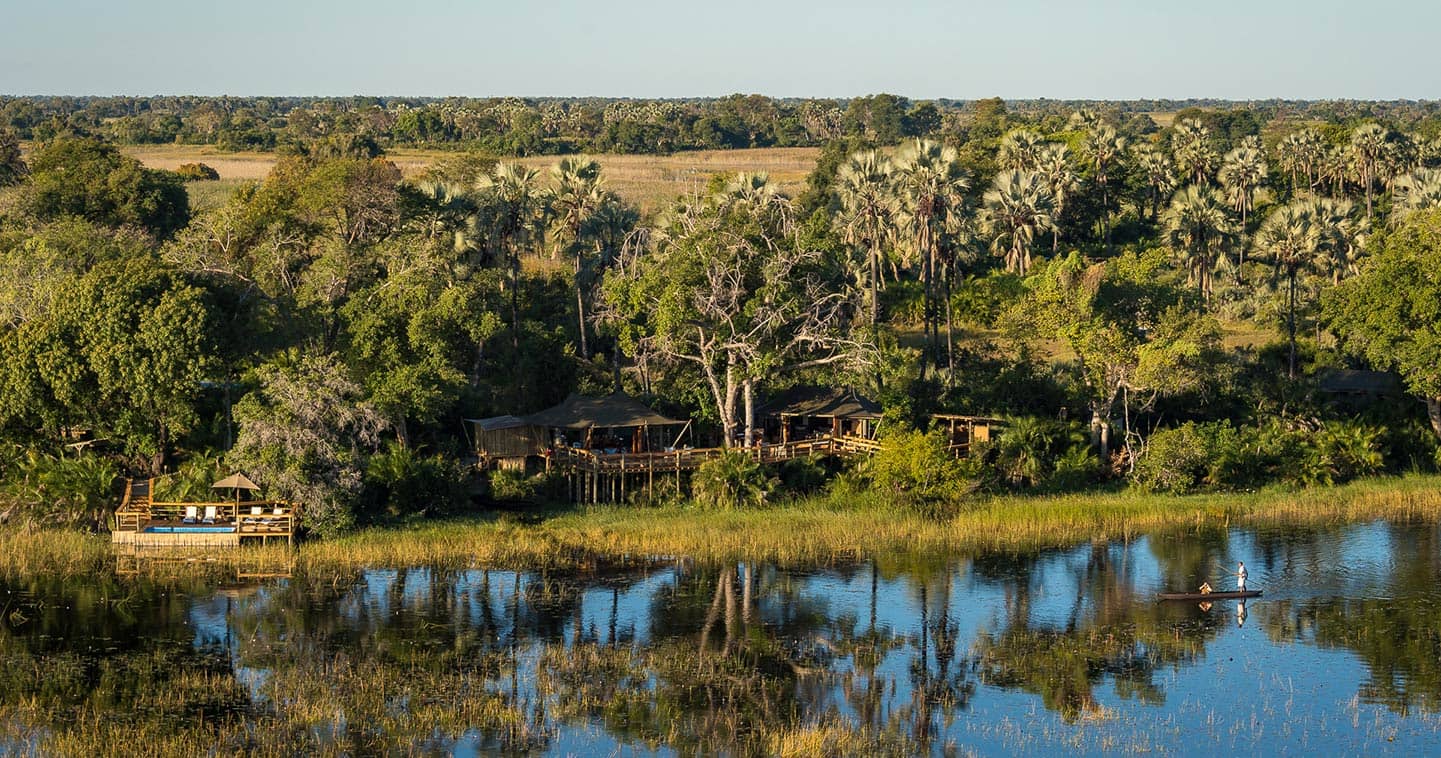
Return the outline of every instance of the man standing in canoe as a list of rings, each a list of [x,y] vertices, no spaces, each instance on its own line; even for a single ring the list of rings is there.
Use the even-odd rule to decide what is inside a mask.
[[[1247,571],[1243,562],[1238,562],[1238,571],[1234,574],[1237,578],[1237,591],[1245,593],[1246,589]]]

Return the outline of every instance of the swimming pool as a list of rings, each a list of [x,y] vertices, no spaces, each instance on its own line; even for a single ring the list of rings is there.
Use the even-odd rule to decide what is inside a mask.
[[[157,526],[153,525],[145,527],[144,532],[149,533],[230,533],[235,531],[235,526],[201,525]]]

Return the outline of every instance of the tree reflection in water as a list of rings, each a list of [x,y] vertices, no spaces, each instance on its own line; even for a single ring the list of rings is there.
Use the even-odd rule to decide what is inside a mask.
[[[592,743],[688,753],[932,752],[974,732],[974,703],[1008,694],[1032,697],[1064,722],[1093,722],[1127,702],[1158,713],[1173,707],[1164,672],[1189,669],[1222,634],[1235,633],[1235,606],[1221,603],[1211,612],[1152,600],[1157,586],[1183,586],[1241,554],[1294,593],[1249,605],[1258,642],[1351,651],[1367,668],[1358,696],[1402,714],[1441,711],[1441,561],[1436,527],[1380,527],[1370,530],[1160,536],[1141,546],[1097,543],[1067,550],[960,557],[908,555],[805,572],[764,564],[649,564],[592,574],[418,568],[307,576],[218,591],[214,577],[181,581],[114,577],[10,583],[0,642],[0,751],[79,753],[124,741],[164,752],[254,752],[570,751]],[[1390,556],[1362,565],[1333,558],[1380,544]]]

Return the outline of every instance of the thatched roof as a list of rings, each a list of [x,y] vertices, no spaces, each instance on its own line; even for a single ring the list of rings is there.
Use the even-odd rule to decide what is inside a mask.
[[[647,406],[623,393],[616,393],[600,398],[594,398],[572,395],[558,405],[523,418],[525,422],[532,425],[553,428],[577,429],[679,425],[687,422],[669,418],[657,413]]]
[[[883,415],[880,405],[858,394],[853,389],[836,389],[820,387],[797,387],[782,393],[763,405],[759,412],[765,416],[799,416],[823,418],[844,418],[879,419]]]

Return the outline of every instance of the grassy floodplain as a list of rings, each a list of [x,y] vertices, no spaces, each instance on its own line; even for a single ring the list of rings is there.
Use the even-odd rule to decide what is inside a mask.
[[[719,173],[766,172],[777,188],[792,196],[805,189],[806,177],[815,167],[820,150],[815,147],[688,151],[667,155],[609,155],[595,156],[605,169],[606,186],[647,214],[660,210],[677,198],[702,191],[711,176]],[[226,152],[209,145],[146,145],[124,147],[124,152],[150,168],[173,170],[186,163],[205,163],[218,171],[220,181],[187,183],[192,205],[202,209],[221,207],[242,183],[264,180],[279,159],[273,152]],[[454,151],[398,148],[385,154],[407,176],[416,176],[433,164],[460,155]],[[547,171],[565,156],[531,156],[512,160],[533,169]]]
[[[1151,495],[1133,492],[1052,496],[998,496],[973,501],[950,517],[936,520],[873,495],[823,496],[746,511],[707,511],[684,505],[657,507],[612,506],[550,510],[528,515],[498,513],[365,530],[341,539],[305,543],[288,559],[298,568],[320,571],[392,566],[443,565],[578,569],[600,564],[664,557],[683,557],[703,561],[764,560],[790,565],[819,564],[899,553],[930,553],[953,550],[1016,550],[1068,545],[1089,540],[1128,540],[1147,533],[1242,526],[1344,524],[1383,519],[1406,523],[1441,519],[1441,475],[1413,475],[1396,478],[1373,478],[1330,489],[1184,496]],[[41,573],[79,574],[99,570],[112,559],[107,536],[65,531],[24,532],[0,530],[0,572],[10,575]],[[205,556],[205,564],[284,558],[288,548],[274,546]]]

